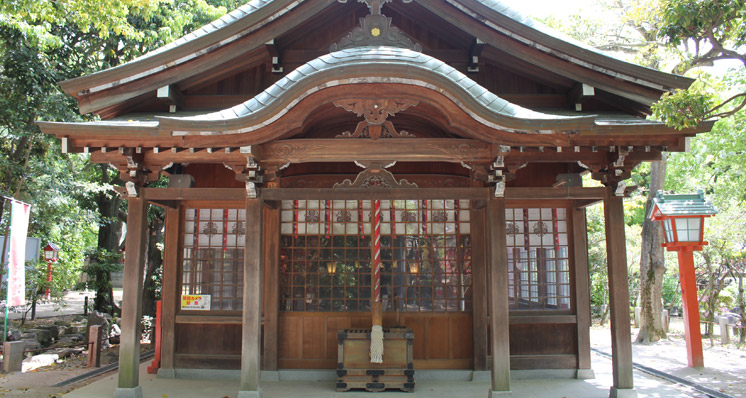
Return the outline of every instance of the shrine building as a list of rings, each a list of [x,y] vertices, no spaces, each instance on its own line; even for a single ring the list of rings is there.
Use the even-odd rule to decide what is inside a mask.
[[[614,376],[610,396],[635,396],[632,365],[623,205],[631,170],[643,162],[659,160],[663,152],[685,151],[686,139],[711,128],[711,123],[680,131],[646,119],[662,92],[687,88],[693,80],[617,60],[556,33],[495,0],[252,0],[229,14],[173,42],[123,65],[59,83],[78,102],[81,113],[100,115],[98,122],[38,122],[44,132],[61,138],[64,152],[90,154],[91,161],[115,166],[124,180],[128,205],[120,370],[115,397],[139,397],[139,324],[146,243],[147,205],[163,206],[166,212],[159,377],[191,377],[195,371],[241,375],[239,397],[260,397],[262,379],[287,369],[338,370],[340,330],[371,330],[375,305],[382,310],[382,328],[401,326],[410,331],[412,370],[464,370],[489,374],[491,386],[484,396],[510,395],[511,373],[531,372],[577,378],[591,377],[589,273],[585,207],[603,201],[606,226]],[[171,179],[167,188],[147,187],[164,174]],[[583,174],[602,183],[602,187],[583,187]]]

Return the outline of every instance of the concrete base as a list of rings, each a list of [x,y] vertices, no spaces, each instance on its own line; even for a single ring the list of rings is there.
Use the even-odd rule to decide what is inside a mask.
[[[175,379],[176,377],[176,373],[175,369],[169,369],[159,368],[157,373],[157,377],[159,378],[166,379]]]
[[[525,369],[523,370],[511,370],[510,372],[511,380],[533,380],[566,379],[575,379],[577,374],[576,369]]]
[[[266,371],[262,370],[260,376],[260,380],[262,381],[275,382],[279,382],[280,380],[279,371]]]
[[[491,380],[491,371],[487,370],[488,371],[473,371],[472,373],[472,377],[471,381],[476,382],[490,382]]]
[[[576,379],[584,379],[582,380],[591,379],[595,379],[595,374],[593,370],[591,369],[577,369]]]
[[[512,392],[510,391],[498,391],[490,389],[489,391],[488,398],[494,398],[492,397],[501,398],[507,398],[512,397]]]
[[[143,398],[143,395],[141,385],[133,388],[116,388],[114,392],[114,398]]]
[[[611,387],[609,397],[612,398],[636,398],[638,397],[637,390],[633,388],[631,389],[621,389],[613,387]]]
[[[237,397],[238,398],[261,398],[262,394],[261,393],[261,389],[257,391],[239,391]]]

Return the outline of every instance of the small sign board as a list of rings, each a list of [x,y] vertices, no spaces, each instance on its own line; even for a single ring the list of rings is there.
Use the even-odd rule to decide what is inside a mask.
[[[210,310],[211,306],[211,295],[181,295],[181,310]]]

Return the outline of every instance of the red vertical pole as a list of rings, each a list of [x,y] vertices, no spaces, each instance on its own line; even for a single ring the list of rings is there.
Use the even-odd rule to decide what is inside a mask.
[[[45,292],[46,298],[48,301],[50,298],[51,292],[52,272],[52,264],[53,260],[49,260],[47,266],[48,264],[47,275],[47,280],[48,284]]]
[[[687,351],[688,367],[704,367],[703,358],[702,341],[700,327],[700,319],[697,296],[697,289],[693,258],[693,250],[688,247],[678,248],[678,258],[684,317],[686,347]]]
[[[153,339],[154,345],[154,359],[151,363],[151,365],[147,367],[147,372],[150,374],[157,374],[160,366],[161,356],[161,336],[162,332],[161,323],[162,301],[160,300],[156,302],[156,308],[155,329],[151,338]]]

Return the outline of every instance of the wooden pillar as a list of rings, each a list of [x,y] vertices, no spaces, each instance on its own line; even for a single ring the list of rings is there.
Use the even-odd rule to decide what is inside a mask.
[[[274,371],[278,369],[278,334],[279,300],[279,262],[280,210],[278,201],[277,207],[264,207],[264,225],[262,251],[264,257],[263,266],[263,286],[264,290],[263,301],[263,344],[264,348],[263,371]]]
[[[175,325],[175,314],[180,300],[177,291],[179,284],[178,276],[179,260],[181,256],[182,225],[181,220],[182,208],[166,208],[165,215],[164,253],[163,266],[162,284],[161,343],[161,365],[158,371],[159,377],[168,378],[175,378],[174,369]]]
[[[261,398],[260,383],[260,357],[262,294],[262,277],[261,273],[262,259],[263,203],[261,198],[246,198],[246,225],[243,280],[242,340],[240,391],[237,398]]]
[[[572,208],[570,216],[572,229],[574,269],[575,291],[575,308],[577,323],[578,369],[576,377],[580,379],[594,378],[594,373],[591,368],[590,351],[590,335],[589,330],[591,325],[590,302],[590,286],[588,256],[586,213],[585,208]]]
[[[128,202],[126,249],[124,265],[122,314],[121,321],[121,334],[119,358],[118,386],[115,391],[114,398],[137,397],[142,397],[142,391],[139,384],[140,344],[140,328],[144,265],[146,247],[147,201],[140,197],[129,197]]]
[[[490,306],[492,357],[492,384],[490,389],[489,396],[510,396],[510,363],[509,340],[508,285],[505,204],[504,198],[492,198],[488,200],[487,213],[487,224],[489,244],[489,255],[488,262],[491,275],[490,280],[490,287],[491,297]]]
[[[473,292],[472,296],[473,302],[472,314],[473,318],[473,344],[474,354],[473,365],[475,371],[485,371],[489,369],[488,362],[488,333],[489,321],[488,306],[487,253],[487,236],[486,231],[484,202],[472,201],[470,223],[472,242],[472,286]]]
[[[611,397],[637,397],[634,388],[629,307],[629,293],[627,269],[625,229],[623,202],[623,197],[615,196],[615,183],[605,189],[604,207],[607,251],[607,261],[609,285],[610,323],[611,323],[613,386],[611,388]]]
[[[678,249],[678,259],[684,317],[685,335],[687,354],[688,366],[693,368],[698,367],[704,367],[699,309],[698,304],[696,278],[693,259],[693,252],[691,247],[683,247]],[[721,336],[726,331],[721,328]]]

